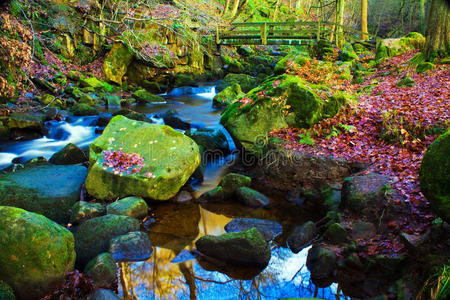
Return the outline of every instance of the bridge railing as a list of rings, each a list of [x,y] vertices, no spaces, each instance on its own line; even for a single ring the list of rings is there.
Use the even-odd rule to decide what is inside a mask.
[[[329,22],[298,21],[294,22],[259,22],[237,23],[233,23],[229,26],[216,27],[216,44],[233,41],[239,41],[242,43],[248,42],[250,44],[259,43],[263,45],[267,45],[269,40],[278,40],[282,39],[299,40],[317,40],[329,37],[332,32],[334,27],[340,25]],[[362,38],[362,32],[346,26],[342,26],[345,35],[347,39],[354,41],[364,42]],[[370,33],[367,38],[374,38]]]

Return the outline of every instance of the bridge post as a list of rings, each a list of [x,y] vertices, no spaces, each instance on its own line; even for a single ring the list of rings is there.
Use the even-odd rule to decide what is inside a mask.
[[[216,44],[220,44],[219,28],[219,27],[217,24],[216,29]]]
[[[263,45],[267,45],[267,23],[264,22],[260,27],[260,31],[262,42]]]

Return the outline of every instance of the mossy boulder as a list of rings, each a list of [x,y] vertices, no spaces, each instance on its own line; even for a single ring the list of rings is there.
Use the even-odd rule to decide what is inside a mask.
[[[234,84],[239,84],[241,88],[242,91],[246,93],[257,86],[257,79],[249,75],[243,74],[227,74],[221,82],[216,86],[216,90],[220,92],[221,91],[225,89],[225,88]]]
[[[74,240],[72,233],[63,227],[41,215],[29,212],[16,207],[0,206],[0,249],[0,278],[11,286],[18,298],[27,299],[34,298],[38,299],[44,296],[62,282],[67,272],[73,271],[75,261]]]
[[[310,59],[308,53],[302,52],[292,52],[280,60],[276,65],[274,69],[274,74],[279,75],[284,74],[288,65],[288,63],[293,62],[296,66],[300,67],[304,65],[304,63]]]
[[[126,46],[121,43],[115,43],[106,57],[103,64],[103,72],[107,80],[114,82],[122,86],[122,78],[127,73],[127,69],[133,58],[133,54]]]
[[[155,95],[144,89],[140,89],[135,91],[132,93],[132,96],[138,100],[138,102],[145,103],[164,103],[166,102],[165,99],[159,96]]]
[[[259,192],[248,187],[244,186],[237,189],[235,192],[237,199],[242,203],[247,206],[255,208],[268,206],[267,205],[269,204],[269,199],[263,194]]]
[[[200,156],[197,144],[190,138],[166,125],[159,125],[131,120],[122,116],[116,116],[111,120],[101,136],[96,139],[90,146],[90,169],[85,183],[88,193],[99,199],[105,199],[112,200],[118,197],[137,196],[159,200],[167,200],[173,197],[186,182],[198,166],[200,162]],[[107,162],[105,158],[106,151],[112,151],[118,155],[122,151],[121,157],[125,158],[132,154],[143,159],[141,164],[132,166],[126,170],[119,171],[103,165]],[[134,174],[131,169],[135,169]]]
[[[0,280],[0,299],[3,300],[15,300],[16,298],[14,292],[10,286],[3,281]]]
[[[245,104],[246,103],[237,102],[228,106],[222,116],[220,121],[239,145],[252,152],[259,152],[264,145],[264,141],[267,134],[276,129],[291,127],[309,128],[324,118],[333,116],[347,99],[336,95],[328,96],[327,100],[323,99],[316,94],[315,90],[320,87],[312,87],[305,82],[300,77],[289,75],[282,75],[266,81],[258,87],[249,92],[245,97],[251,103]]]
[[[44,115],[33,115],[18,113],[14,113],[9,115],[4,123],[6,123],[6,126],[10,129],[25,129],[37,131],[41,131],[43,127],[43,124],[45,117]]]
[[[324,234],[325,239],[329,242],[333,244],[337,244],[344,243],[347,239],[347,234],[346,230],[342,227],[342,225],[338,223],[335,223],[328,227],[328,228]]]
[[[187,74],[179,73],[181,74],[177,74],[174,79],[174,87],[191,86],[196,86],[197,84],[192,75],[191,74]]]
[[[89,104],[82,103],[77,105],[76,105],[71,108],[71,112],[76,116],[88,116],[97,115],[99,114],[98,110],[94,107],[89,105]]]
[[[233,265],[248,267],[266,267],[271,257],[270,247],[261,234],[255,227],[248,230],[235,233],[227,233],[217,236],[206,235],[197,240],[195,244],[197,248],[202,254]]]
[[[43,164],[32,166],[13,172],[0,175],[0,205],[5,205],[19,207],[37,213],[41,214],[59,223],[68,223],[70,215],[70,209],[79,199],[80,191],[87,174],[87,169],[82,166],[63,166]]]
[[[358,56],[353,48],[352,44],[348,42],[346,42],[343,46],[339,53],[339,60],[344,62],[351,61],[358,59]]]
[[[74,204],[71,209],[70,223],[75,224],[79,224],[89,219],[96,217],[101,216],[106,214],[106,208],[100,203],[95,203],[80,201]]]
[[[433,63],[429,62],[421,62],[423,63],[419,63],[416,68],[416,72],[420,74],[430,70],[434,70],[435,69],[435,65]]]
[[[238,73],[243,73],[247,70],[245,70],[245,66],[239,61],[235,59],[228,56],[221,56],[223,67],[230,72],[240,74]]]
[[[297,226],[287,240],[288,247],[290,248],[293,253],[297,253],[310,244],[310,243],[314,238],[317,233],[317,229],[315,223],[311,221],[308,221],[301,226]]]
[[[401,54],[405,52],[410,51],[416,49],[421,49],[425,43],[425,37],[419,33],[415,32],[412,32],[401,38],[392,38],[381,40],[377,45],[375,56],[375,60],[379,61],[381,59]]]
[[[222,188],[223,192],[228,196],[232,194],[239,188],[243,187],[247,187],[251,185],[251,178],[247,176],[241,174],[233,173],[228,173],[228,174],[224,176],[221,180],[219,184]]]
[[[332,281],[332,275],[335,268],[336,260],[337,260],[336,255],[333,251],[318,245],[315,245],[309,250],[307,258],[306,265],[309,270],[311,274],[311,278],[314,284],[320,287],[325,287],[329,285]]]
[[[50,163],[57,165],[67,165],[83,163],[88,161],[88,159],[84,151],[75,145],[71,143],[69,143],[62,149],[54,154],[49,160]]]
[[[218,107],[216,108],[225,107],[235,102],[238,98],[240,98],[244,95],[239,84],[237,83],[233,83],[233,84],[227,87],[216,95],[213,99],[213,107]]]
[[[136,231],[112,238],[110,242],[109,251],[116,261],[142,261],[146,260],[150,258],[153,252],[151,242],[147,233],[139,231]]]
[[[103,82],[95,77],[81,77],[80,79],[80,83],[82,87],[88,88],[90,87],[96,89],[103,89],[104,87],[104,82]]]
[[[105,288],[111,288],[116,281],[117,266],[115,261],[113,257],[110,253],[102,253],[97,256],[90,261],[89,261],[84,270],[84,274],[88,275],[93,281],[95,286]]]
[[[84,267],[91,259],[100,254],[108,251],[111,238],[122,235],[132,231],[138,231],[140,227],[139,220],[125,216],[113,215],[104,216],[93,218],[86,221],[77,227],[76,228],[74,233],[75,241],[75,248],[77,255],[76,261],[79,267]]]
[[[244,45],[237,48],[238,55],[239,54],[245,57],[250,56],[255,54],[255,52],[250,46]]]
[[[420,169],[420,183],[421,191],[429,201],[433,210],[444,220],[450,223],[450,142],[450,131],[448,131],[433,142],[428,149],[423,158]]]
[[[402,87],[402,86],[411,87],[415,85],[415,81],[412,79],[407,75],[404,75],[396,84],[397,86]]]
[[[146,202],[142,198],[134,197],[127,197],[116,201],[112,203],[107,206],[107,213],[110,214],[123,215],[138,219],[142,219],[146,217],[148,213],[148,206]]]

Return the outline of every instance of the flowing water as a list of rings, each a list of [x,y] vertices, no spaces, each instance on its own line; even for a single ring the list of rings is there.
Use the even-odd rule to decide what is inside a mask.
[[[312,217],[294,205],[284,200],[279,200],[269,209],[251,209],[235,203],[205,204],[160,203],[151,205],[151,213],[144,227],[151,239],[154,249],[152,257],[144,262],[119,263],[119,295],[125,299],[273,299],[297,297],[313,297],[316,288],[311,282],[305,263],[309,247],[296,254],[292,253],[286,246],[286,238],[296,225],[300,225]],[[264,270],[224,267],[219,268],[195,259],[187,250],[194,250],[195,242],[199,237],[207,234],[218,235],[224,233],[224,226],[235,217],[249,217],[276,220],[283,226],[283,233],[272,242],[272,256],[269,264]],[[39,156],[49,158],[68,143],[73,143],[84,149],[98,136],[96,122],[98,117],[68,117],[62,122],[49,122],[45,125],[48,131],[47,136],[32,141],[19,141],[0,144],[0,169],[15,163],[20,163]],[[211,84],[196,88],[187,87],[175,89],[165,96],[167,103],[132,107],[132,109],[145,114],[158,124],[164,124],[158,115],[170,109],[176,110],[180,119],[189,123],[195,128],[218,128],[226,134],[231,152],[236,149],[232,139],[219,123],[220,112],[211,106],[216,89]],[[207,164],[204,173],[204,182],[193,185],[195,197],[215,187],[226,172],[228,163],[235,157],[230,156]],[[336,299],[336,284],[329,287],[318,289],[318,296],[327,299]]]

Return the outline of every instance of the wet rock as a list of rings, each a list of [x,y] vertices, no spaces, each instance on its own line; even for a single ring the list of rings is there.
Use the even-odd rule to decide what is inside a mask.
[[[110,240],[115,237],[125,234],[132,231],[138,231],[140,227],[138,220],[125,216],[111,215],[104,216],[93,218],[86,221],[77,227],[74,232],[77,257],[77,266],[83,266],[100,253],[107,252],[109,247]]]
[[[389,178],[388,176],[375,173],[370,173],[366,175],[358,175],[346,178],[343,184],[342,191],[342,201],[341,206],[359,216],[363,215],[367,217],[369,221],[373,221],[374,222],[379,219],[383,210],[387,205],[391,195],[392,195],[392,189],[389,183]]]
[[[88,296],[88,300],[119,300],[122,298],[120,298],[112,291],[108,289],[99,289],[95,291],[95,292]]]
[[[136,197],[127,197],[116,201],[108,205],[106,209],[108,214],[123,215],[134,218],[138,219],[142,219],[146,217],[148,213],[148,206],[146,202],[142,198]]]
[[[149,238],[147,233],[137,231],[135,232],[130,232],[124,235],[119,236],[112,238],[110,242],[109,251],[116,261],[142,261],[146,260],[150,258],[153,252],[152,246]]]
[[[56,120],[61,118],[62,120],[61,114],[60,116],[58,108],[50,108],[46,110],[45,115],[45,119],[49,121],[51,121]]]
[[[81,77],[80,79],[80,83],[82,87],[90,87],[96,89],[103,89],[104,87],[104,83],[98,79],[94,77]]]
[[[145,89],[154,94],[159,94],[164,92],[168,89],[166,89],[158,83],[156,82],[151,82],[147,80],[142,81],[142,85]]]
[[[62,149],[56,153],[50,158],[49,162],[56,165],[69,165],[82,163],[88,161],[88,159],[84,152],[79,148],[75,145],[71,143],[69,143]]]
[[[192,127],[191,126],[189,123],[183,121],[179,118],[174,116],[167,116],[163,118],[164,122],[164,124],[172,127],[175,128],[183,130],[188,130]]]
[[[234,193],[238,188],[251,185],[251,178],[247,176],[241,174],[233,173],[229,173],[223,177],[219,184],[222,188],[226,196],[228,196]]]
[[[293,253],[297,253],[307,246],[311,243],[315,236],[317,231],[315,223],[311,221],[308,221],[301,226],[297,226],[287,240],[288,247],[290,248]]]
[[[334,252],[321,246],[315,245],[309,250],[306,265],[310,272],[313,283],[320,287],[326,287],[332,282],[331,278],[335,269],[336,260],[336,256]]]
[[[59,223],[65,224],[69,221],[70,213],[70,209],[79,199],[82,184],[83,184],[87,174],[87,169],[82,166],[62,166],[42,164],[37,164],[12,172],[0,175],[0,205],[20,207],[29,211],[39,213]]]
[[[63,227],[41,215],[29,212],[16,207],[0,206],[0,252],[0,259],[1,265],[0,278],[12,287],[19,299],[29,299],[32,294],[36,299],[44,296],[64,280],[66,273],[73,270],[75,261],[74,240],[72,233]]]
[[[262,235],[267,242],[273,240],[277,236],[282,233],[282,226],[278,222],[270,220],[259,219],[249,218],[236,218],[231,221],[225,226],[225,230],[227,233],[234,232],[239,232],[247,230],[252,228],[256,228]]]
[[[250,46],[245,45],[243,46],[238,47],[237,51],[238,53],[239,54],[243,56],[249,56],[254,54],[255,53],[254,50],[249,47]]]
[[[269,199],[263,194],[259,192],[248,187],[239,187],[235,192],[237,199],[242,203],[247,206],[256,208],[260,207],[264,207],[268,205],[269,203]]]
[[[309,53],[301,52],[302,51],[296,52],[298,51],[290,53],[280,60],[279,60],[274,69],[274,74],[279,75],[284,74],[286,71],[287,65],[289,61],[294,61],[295,65],[300,67],[304,65],[310,58],[309,57]]]
[[[199,197],[199,202],[219,202],[224,200],[225,199],[225,195],[222,187],[220,186],[217,187],[202,194],[200,198]]]
[[[3,125],[0,125],[0,141],[4,141],[9,139],[10,137],[10,131],[8,127]]]
[[[99,113],[96,108],[84,103],[73,106],[71,109],[71,112],[76,116],[85,116],[98,115]]]
[[[400,237],[407,247],[411,249],[416,249],[421,245],[423,244],[429,239],[430,235],[430,230],[428,230],[423,234],[409,234],[402,232],[400,235]]]
[[[14,113],[12,114],[11,114],[7,117],[6,124],[9,129],[23,129],[36,131],[41,132],[43,128],[43,122],[45,118],[45,116],[41,115],[31,115],[18,113]]]
[[[71,209],[70,223],[75,224],[79,224],[89,219],[91,219],[95,217],[101,216],[106,214],[106,209],[102,204],[98,203],[92,203],[83,201],[79,201],[74,204]]]
[[[352,227],[351,234],[352,239],[369,238],[375,235],[376,233],[376,229],[375,225],[369,222],[359,221],[358,221],[354,223]]]
[[[100,127],[106,127],[112,118],[112,116],[106,115],[100,115],[97,121],[97,124],[96,125]]]
[[[215,160],[215,154],[222,156],[226,155],[230,153],[227,139],[225,135],[221,130],[217,129],[198,129],[200,130],[186,132],[185,134],[194,140],[198,145],[202,147],[204,151],[209,151],[212,157],[211,158],[205,157],[208,160]]]
[[[449,130],[433,142],[429,147],[423,158],[420,169],[420,177],[419,175],[421,191],[430,202],[432,208],[436,213],[440,217],[447,222],[450,222],[450,139],[450,130]]]
[[[132,93],[132,96],[138,100],[138,102],[145,103],[164,103],[166,102],[165,99],[159,96],[153,94],[144,89],[140,89],[135,91]]]
[[[174,87],[193,86],[197,86],[197,84],[192,76],[193,75],[180,73],[176,75],[174,79]]]
[[[122,100],[120,96],[116,95],[109,95],[105,96],[105,98],[107,107],[111,109],[112,108],[120,108],[121,106]]]
[[[258,267],[267,265],[271,256],[270,246],[256,228],[252,228],[248,230],[236,233],[228,233],[217,236],[205,235],[195,242],[197,248],[202,254],[233,265],[242,266],[249,266]]]
[[[188,202],[192,200],[192,195],[187,191],[182,191],[178,193],[173,200],[176,203],[184,203]]]
[[[193,140],[168,126],[152,124],[131,120],[122,116],[116,116],[110,122],[101,136],[96,139],[90,147],[90,158],[91,166],[85,183],[88,193],[97,198],[110,200],[131,195],[158,200],[167,200],[175,196],[190,177],[200,163],[200,155],[198,147]],[[115,154],[124,156],[131,153],[137,154],[144,159],[145,163],[137,174],[128,174],[124,171],[120,174],[115,174],[111,167],[104,169],[105,149],[116,151]],[[118,154],[121,148],[124,154]],[[137,164],[134,168],[141,167]]]
[[[94,282],[95,286],[103,288],[108,288],[112,287],[116,280],[117,266],[115,261],[112,255],[108,253],[102,253],[97,256],[88,262],[83,272],[90,277]]]
[[[347,234],[346,230],[342,227],[342,225],[338,223],[335,223],[328,227],[328,228],[324,234],[324,238],[329,242],[333,244],[339,244],[344,243],[347,239]]]
[[[14,292],[10,286],[3,281],[0,280],[0,299],[5,300],[15,300],[16,298]]]

